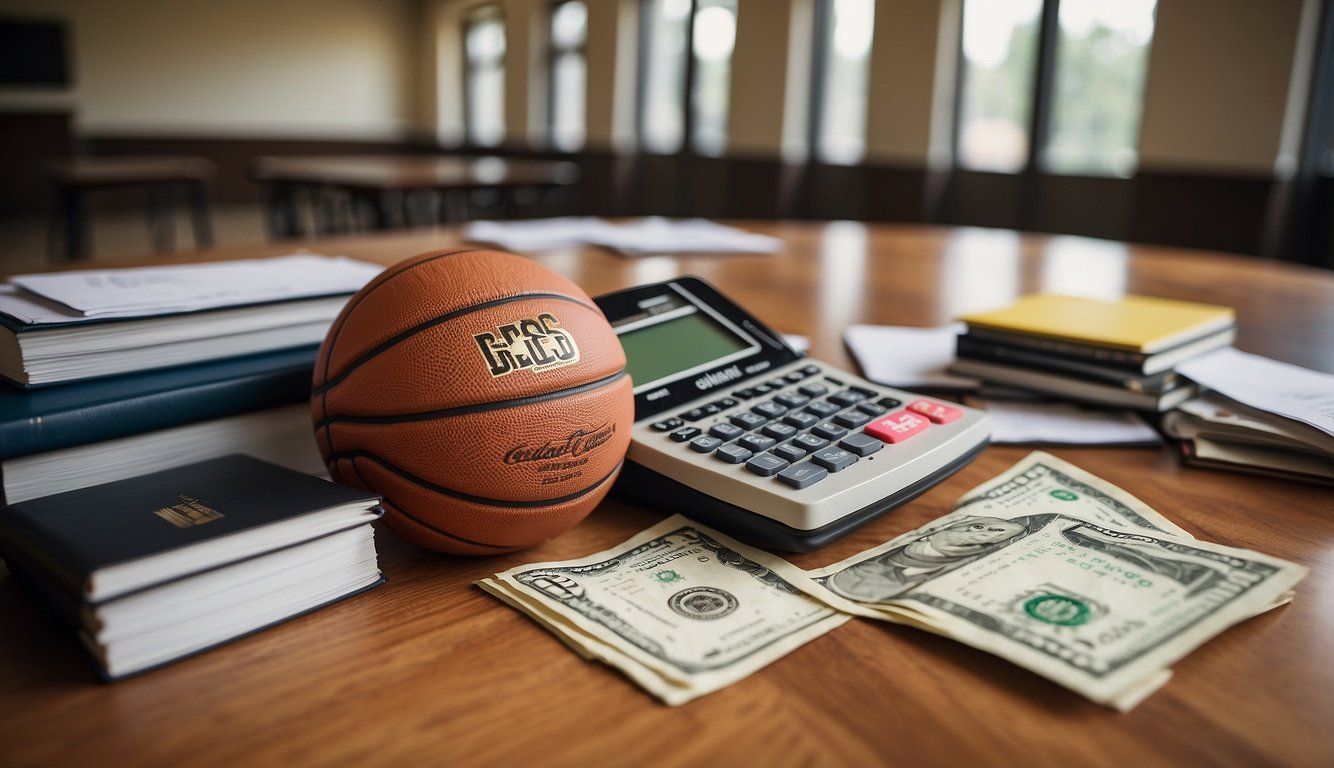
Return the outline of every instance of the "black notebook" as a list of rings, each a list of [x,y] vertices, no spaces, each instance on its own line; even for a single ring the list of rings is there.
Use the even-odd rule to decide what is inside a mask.
[[[74,623],[105,677],[116,679],[203,650],[381,583],[370,523],[381,515],[376,495],[334,484],[246,456],[234,455],[21,503],[0,510],[0,552],[16,576],[65,619]]]

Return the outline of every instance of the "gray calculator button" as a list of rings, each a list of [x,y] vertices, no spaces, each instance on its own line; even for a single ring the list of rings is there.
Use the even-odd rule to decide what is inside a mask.
[[[797,428],[788,424],[779,422],[774,422],[762,427],[761,432],[766,435],[777,440],[784,440],[789,438],[796,434]]]
[[[794,438],[791,444],[808,452],[817,450],[828,445],[828,440],[819,437],[808,433],[803,433]]]
[[[794,462],[799,460],[807,454],[807,451],[799,447],[789,444],[783,444],[773,449],[772,453],[782,459],[788,462]]]
[[[709,434],[722,440],[726,441],[734,439],[744,433],[743,429],[733,424],[727,423],[718,423],[709,428]]]
[[[837,447],[830,447],[821,450],[812,455],[812,461],[826,468],[831,472],[839,472],[858,461],[858,457],[850,451]]]
[[[752,457],[746,464],[746,468],[753,473],[766,477],[771,476],[782,470],[788,466],[788,462],[771,454],[763,454]]]
[[[779,481],[796,489],[804,489],[828,476],[828,471],[807,461],[799,464],[793,464],[777,474]]]
[[[779,417],[787,412],[787,408],[772,401],[766,401],[753,406],[751,410],[755,413],[770,419]]]
[[[821,396],[825,394],[829,391],[826,385],[818,383],[809,383],[798,387],[798,391],[802,394],[812,398]]]
[[[713,451],[724,443],[719,438],[703,435],[696,438],[689,443],[689,447],[693,450],[700,453],[709,453]]]
[[[819,421],[818,417],[812,414],[804,412],[792,412],[783,417],[783,422],[799,429],[808,429]]]
[[[863,425],[871,420],[871,416],[859,410],[854,409],[834,416],[833,421],[838,425],[852,429]]]
[[[737,426],[747,430],[753,429],[764,424],[768,421],[765,417],[749,412],[744,412],[733,415],[729,420]]]
[[[806,406],[805,410],[810,413],[814,414],[818,417],[827,417],[841,410],[843,407],[827,401],[816,401]]]
[[[744,436],[737,441],[737,445],[750,450],[754,452],[759,453],[767,450],[776,444],[775,438],[754,434],[750,434]]]
[[[823,438],[831,440],[839,438],[848,433],[846,429],[832,422],[822,422],[811,429],[811,433]]]
[[[839,441],[840,446],[849,450],[859,456],[864,457],[876,452],[885,446],[883,442],[864,433],[859,432],[851,434]]]
[[[884,406],[878,403],[868,402],[862,402],[857,405],[857,409],[873,416],[882,415],[887,412],[888,409]]]
[[[811,398],[794,392],[783,392],[773,398],[775,402],[789,409],[797,408],[809,402]]]
[[[834,393],[827,398],[831,402],[835,403],[841,407],[847,406],[863,400],[867,399],[867,396],[858,391],[849,389]]]
[[[748,460],[753,454],[753,452],[734,444],[724,444],[715,451],[714,456],[719,459],[727,463],[736,464],[740,464]]]
[[[670,434],[670,438],[676,442],[686,442],[701,434],[701,430],[695,427],[685,427],[675,431]]]

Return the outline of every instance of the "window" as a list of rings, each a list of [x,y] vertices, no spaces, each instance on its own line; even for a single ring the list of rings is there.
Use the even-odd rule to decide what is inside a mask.
[[[1044,169],[1055,173],[1130,177],[1136,167],[1138,138],[1149,44],[1154,30],[1155,0],[1061,0],[1050,133],[1042,158]]]
[[[1156,0],[965,0],[957,146],[960,167],[1011,174],[1031,168],[1053,173],[1127,177],[1134,172],[1149,46],[1154,26]]]
[[[868,80],[874,16],[874,0],[824,0],[819,7],[820,17],[816,25],[817,75],[814,79],[813,103],[817,107],[812,131],[812,144],[816,158],[823,162],[837,164],[855,164],[863,158],[865,149]]]
[[[585,139],[586,65],[585,46],[587,35],[587,7],[581,0],[568,0],[553,5],[550,22],[550,81],[549,126],[552,146],[563,151],[574,151],[582,147]]]
[[[730,89],[730,67],[736,32],[737,0],[645,0],[642,13],[642,38],[640,132],[644,149],[657,154],[671,154],[681,151],[688,136],[691,150],[706,155],[719,155],[725,150]]]
[[[499,9],[494,6],[484,6],[470,12],[465,23],[465,112],[467,141],[480,146],[496,146],[503,140],[505,130],[504,109],[504,64],[506,49],[505,24]]]

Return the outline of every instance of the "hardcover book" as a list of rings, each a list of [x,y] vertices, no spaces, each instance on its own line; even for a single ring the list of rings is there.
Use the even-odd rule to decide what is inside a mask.
[[[1150,355],[1204,337],[1223,332],[1235,325],[1235,313],[1230,307],[1143,296],[1127,296],[1115,301],[1105,301],[1084,297],[1055,294],[1033,294],[1021,298],[1010,306],[990,311],[967,314],[959,318],[967,324],[970,332],[975,328],[1016,335],[1058,340]]]
[[[378,497],[244,456],[235,455],[12,505],[0,511],[0,552],[13,573],[61,616],[73,622],[104,677],[111,679],[140,672],[306,612],[380,583],[370,523],[381,515]]]

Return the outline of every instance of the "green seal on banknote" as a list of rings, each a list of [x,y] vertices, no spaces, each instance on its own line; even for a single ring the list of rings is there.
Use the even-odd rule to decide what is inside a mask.
[[[1065,501],[1075,501],[1080,497],[1076,494],[1065,489],[1058,489],[1050,491],[1049,495],[1057,499]]]
[[[663,570],[654,574],[653,577],[657,582],[664,584],[669,584],[681,581],[684,577],[675,570]]]
[[[1023,608],[1028,615],[1045,623],[1062,626],[1078,626],[1084,624],[1090,619],[1091,613],[1089,609],[1083,602],[1067,596],[1047,594],[1032,598],[1024,603]]]

